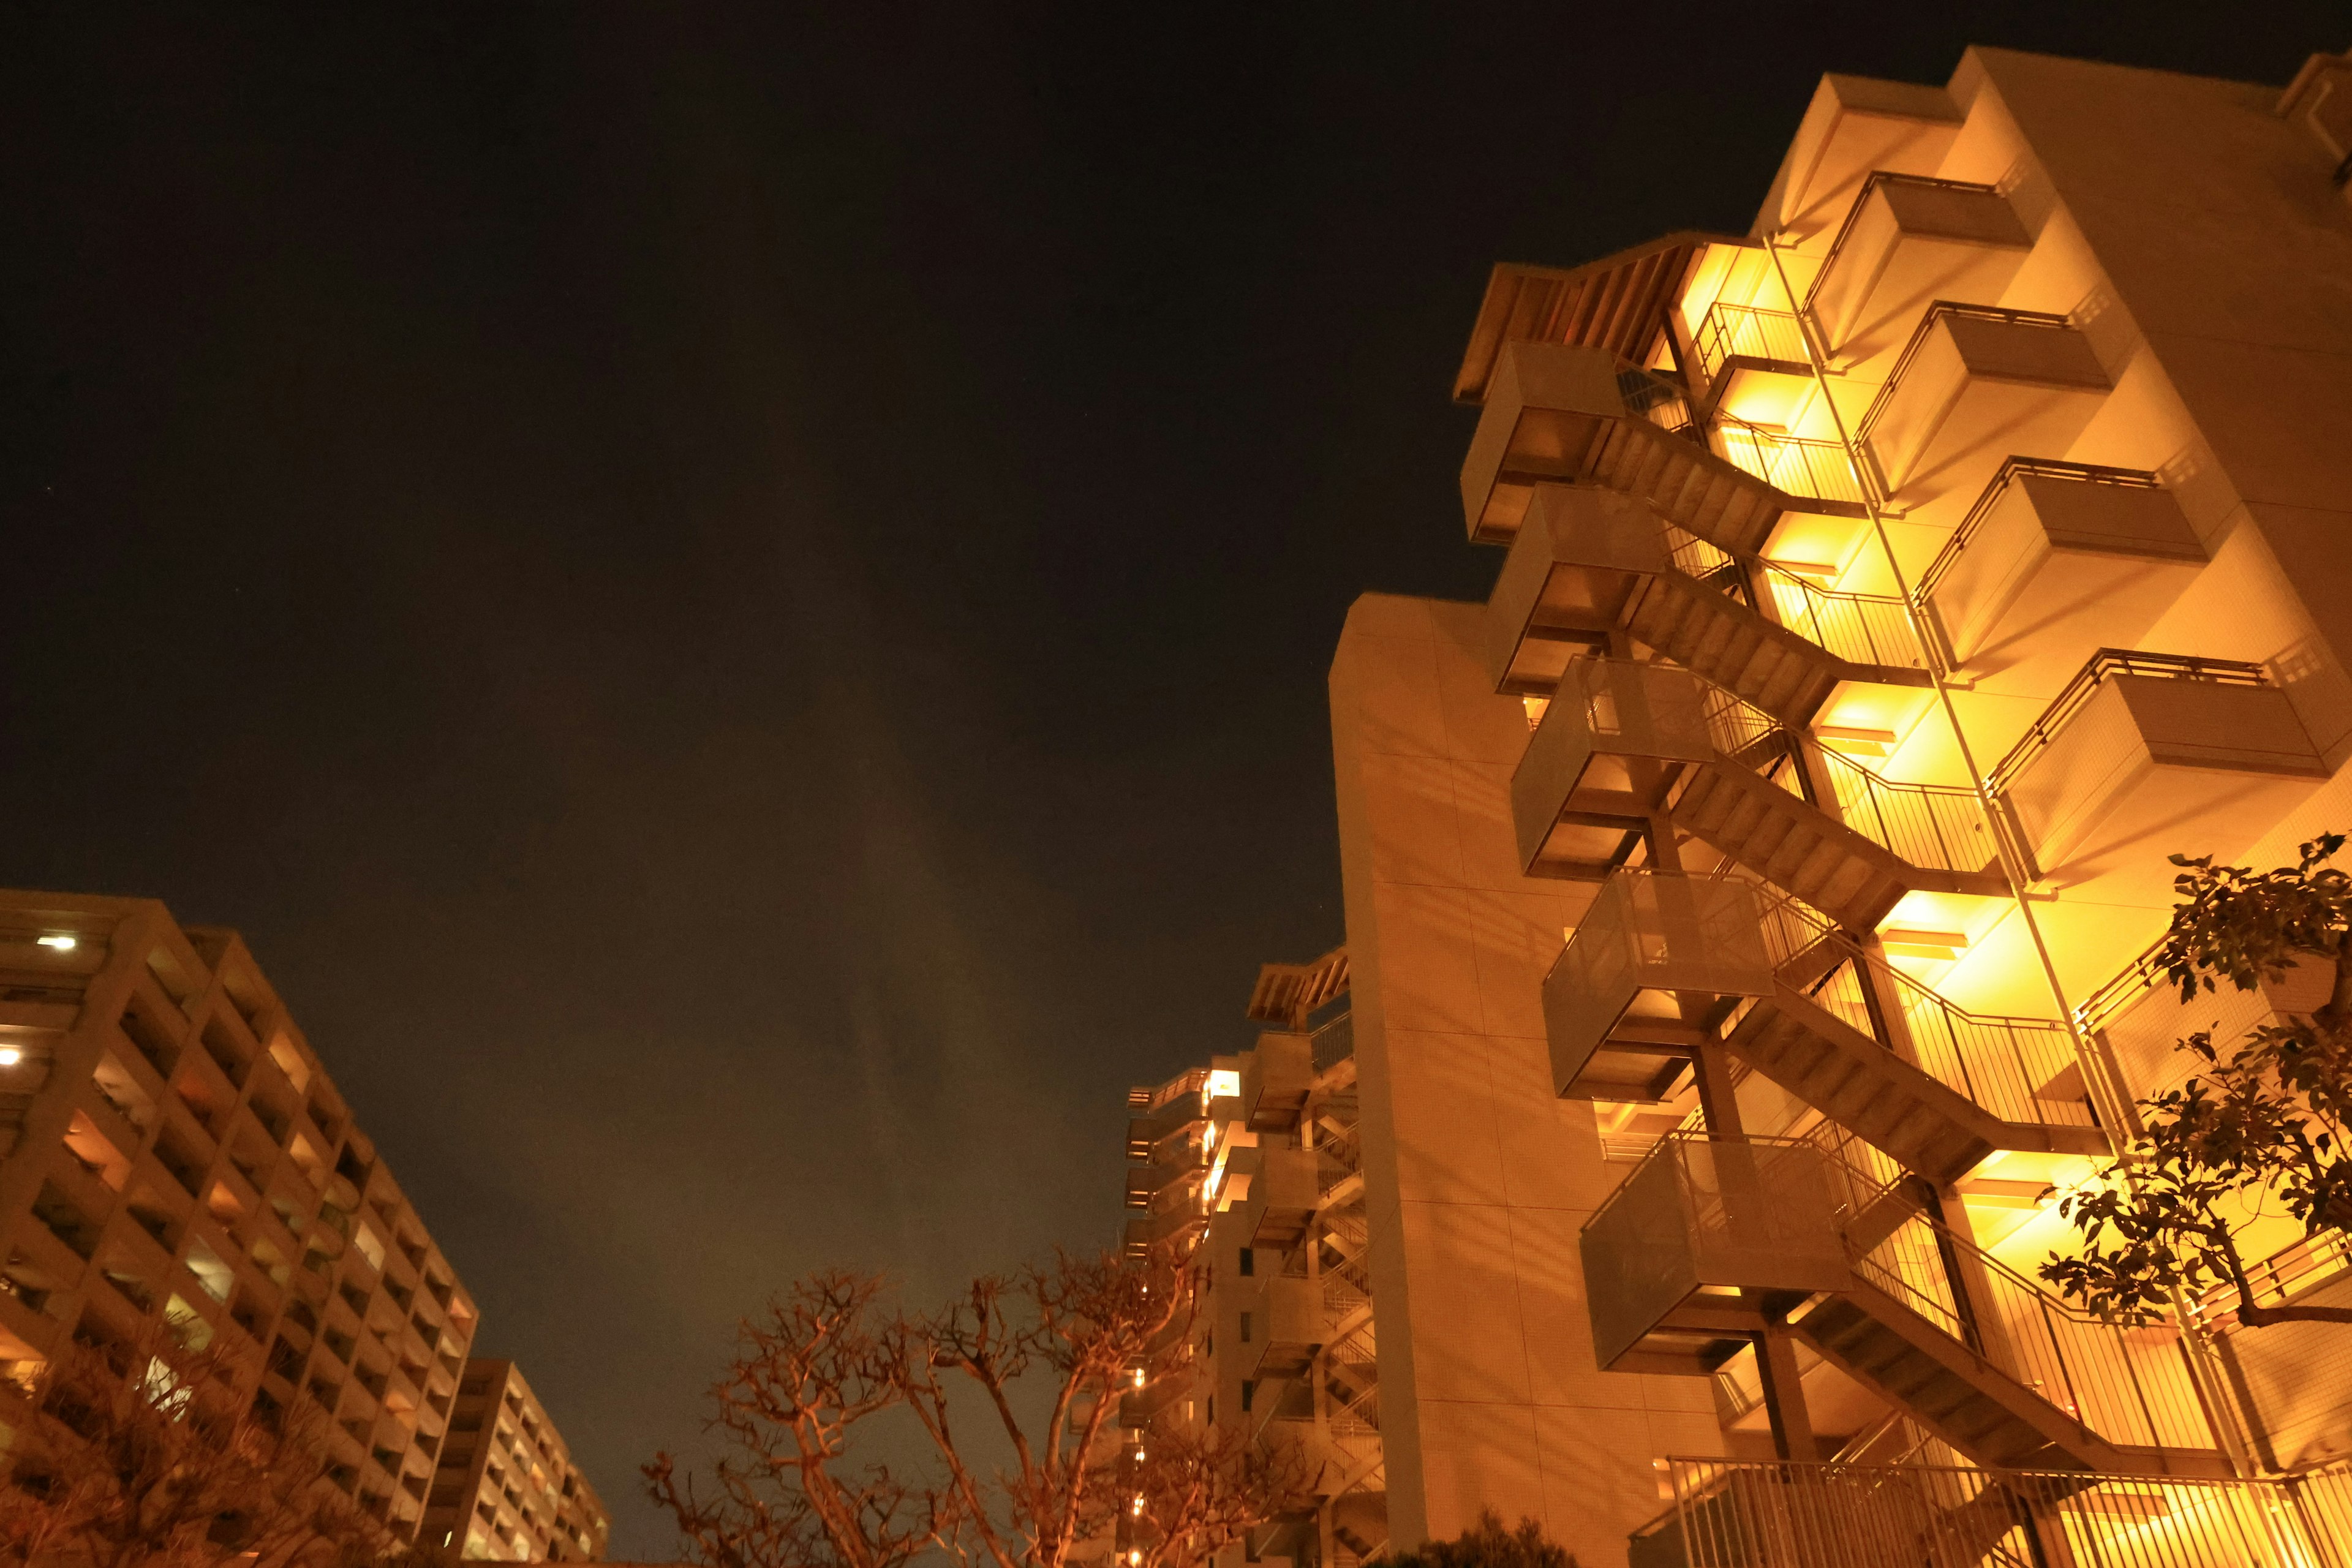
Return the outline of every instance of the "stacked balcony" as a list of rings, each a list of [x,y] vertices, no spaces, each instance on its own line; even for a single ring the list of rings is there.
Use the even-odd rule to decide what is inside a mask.
[[[2107,648],[2095,654],[1993,772],[1990,781],[2037,868],[2046,874],[2063,867],[2074,877],[2126,871],[2144,861],[2158,898],[2170,878],[2154,844],[2180,821],[2206,825],[2205,848],[2225,857],[2244,848],[2260,831],[2307,797],[2328,772],[2284,691],[2272,685],[2260,665]]]
[[[1879,365],[1899,352],[1927,307],[1936,300],[1998,300],[2023,263],[2032,241],[2007,198],[1990,186],[1881,171],[1867,179],[1808,295],[1808,309],[1835,351],[1839,366],[1874,380]]]
[[[1921,580],[1921,592],[1955,666],[2005,672],[2015,682],[2022,667],[2064,658],[2070,665],[2092,647],[2131,647],[2186,590],[2208,557],[2173,495],[2150,472],[2015,457],[2003,464]]]
[[[1855,433],[1886,494],[1900,498],[1913,521],[1953,527],[2011,454],[2063,454],[2088,424],[2111,389],[2109,378],[2086,338],[2063,316],[1938,300],[1922,317]]]

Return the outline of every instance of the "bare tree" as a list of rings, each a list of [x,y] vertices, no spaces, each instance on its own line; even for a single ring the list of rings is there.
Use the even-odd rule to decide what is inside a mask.
[[[1129,1568],[1161,1568],[1213,1552],[1261,1521],[1305,1507],[1312,1477],[1295,1451],[1169,1414],[1129,1440],[1119,1405],[1193,1376],[1201,1275],[1178,1251],[1163,1249],[1139,1262],[1058,1255],[1053,1266],[979,1278],[940,1312],[912,1316],[893,1307],[881,1279],[835,1271],[804,1279],[743,1328],[739,1352],[714,1394],[712,1427],[727,1449],[706,1492],[665,1452],[645,1468],[655,1499],[672,1511],[693,1552],[717,1568],[895,1568],[930,1550],[977,1568],[1055,1568],[1117,1548]],[[918,1476],[851,1458],[853,1440],[886,1414],[912,1424],[932,1462]],[[1003,1453],[1005,1463],[983,1463],[982,1447]],[[960,1423],[977,1411],[977,1432]]]
[[[99,1346],[66,1340],[28,1388],[31,1416],[16,1434],[0,1491],[0,1562],[100,1568],[355,1568],[391,1557],[397,1549],[392,1534],[328,1482],[323,1421],[284,1412],[266,1417],[236,1394],[234,1363],[219,1349],[188,1351],[162,1326],[150,1326],[125,1341]]]

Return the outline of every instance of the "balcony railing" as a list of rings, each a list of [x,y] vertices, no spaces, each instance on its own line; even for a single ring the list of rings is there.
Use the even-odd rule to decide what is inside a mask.
[[[1805,307],[1811,310],[1825,279],[1832,274],[1842,253],[1868,205],[1869,199],[1882,184],[1897,184],[1937,187],[1977,195],[1997,195],[1997,186],[1881,170],[1868,174],[1806,293]]]
[[[2044,1125],[2095,1126],[2088,1106],[2078,1100],[2043,1100],[2039,1093],[2078,1062],[2073,1037],[2061,1021],[1972,1013],[1866,951],[1791,895],[1768,891],[1761,898],[1766,955],[1777,972],[1808,951],[1834,956],[1836,963],[1808,992],[1813,1003],[1861,1033],[1882,1041],[1899,1026],[1913,1064],[1980,1109],[2005,1121]],[[1895,998],[1895,1017],[1880,1017],[1873,1003],[1882,995]],[[1875,996],[1864,984],[1875,977]]]
[[[1633,1568],[1836,1568],[1897,1563],[1920,1568],[1962,1568],[2064,1562],[2107,1568],[2296,1568],[2352,1562],[2352,1468],[2340,1463],[2292,1476],[2256,1479],[2146,1478],[1917,1465],[1875,1466],[1673,1458],[1665,1465],[1675,1503],[1632,1535],[1629,1556]]]
[[[1711,306],[1693,341],[1703,371],[1711,379],[1720,374],[1727,361],[1732,358],[1764,360],[1810,368],[1810,357],[1801,324],[1793,313],[1717,301]]]
[[[2159,477],[2147,471],[2014,455],[2006,460],[1923,574],[1916,590],[1921,600],[1927,599],[1975,539],[2013,481],[2025,477],[2047,477],[2084,483],[2096,483],[2133,489],[2163,489]]]
[[[1318,1076],[1354,1055],[1352,1013],[1343,1015],[1319,1027],[1312,1037],[1311,1059],[1313,1068]]]
[[[2010,788],[2039,755],[2049,748],[2068,723],[2088,704],[2101,684],[2114,676],[2130,675],[2254,687],[2269,686],[2269,679],[2262,665],[2251,662],[2107,648],[2098,649],[1992,771],[1987,781],[1988,790],[1997,795]]]
[[[1938,299],[1930,304],[1854,431],[1856,447],[1866,447],[1873,430],[1891,404],[1906,374],[1934,336],[1938,324],[1950,319],[1995,322],[2006,325],[2058,329],[2071,329],[2073,321],[2065,314],[1988,306]]]
[[[1719,415],[1709,442],[1719,456],[1791,497],[1862,505],[1868,498],[1843,444],[1833,440],[1786,436]]]

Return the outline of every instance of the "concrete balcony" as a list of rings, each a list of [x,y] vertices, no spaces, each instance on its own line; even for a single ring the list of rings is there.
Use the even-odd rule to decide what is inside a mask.
[[[2062,316],[1937,301],[1919,323],[1856,431],[1889,496],[1903,503],[1913,521],[1956,525],[2003,462],[2014,455],[2063,457],[2111,389],[2109,379],[2085,338]]]
[[[1648,583],[1666,571],[1671,563],[1663,522],[1648,504],[1599,486],[1535,485],[1488,604],[1486,622],[1487,663],[1498,690],[1549,695],[1572,658],[1603,643],[1609,631],[1629,620],[1633,603]]]
[[[1586,657],[1569,666],[1512,778],[1510,800],[1521,863],[1533,873],[1576,877],[1605,877],[1629,854],[1649,811],[1660,804],[1676,763],[1706,763],[1715,756],[1706,721],[1706,690],[1696,676],[1671,665]]]
[[[2004,464],[1923,577],[1921,590],[1956,665],[1980,664],[2008,671],[2057,646],[2056,657],[2071,662],[2091,647],[2129,646],[2151,627],[2193,580],[2208,557],[2174,497],[2147,472],[2014,457]]]
[[[1994,771],[1990,781],[2042,875],[2064,868],[2070,879],[2137,868],[2158,900],[2171,878],[2164,857],[2178,850],[2230,857],[2245,848],[2262,828],[2296,806],[2328,773],[2284,692],[2270,684],[2260,666],[2101,648]]]
[[[1543,1004],[1555,1088],[1564,1098],[1657,1099],[1636,1089],[1657,1082],[1661,1058],[1671,1067],[1697,1042],[1696,1028],[1684,1017],[1684,1002],[1710,1005],[1724,995],[1767,996],[1776,989],[1755,888],[1745,881],[1630,868],[1611,876],[1543,981]],[[1596,1069],[1594,1058],[1609,1046],[1612,1060]]]
[[[1315,1150],[1260,1146],[1259,1166],[1253,1182],[1249,1201],[1256,1213],[1249,1246],[1285,1252],[1302,1242],[1321,1201],[1320,1161]]]
[[[1573,480],[1584,471],[1596,436],[1608,422],[1624,417],[1628,411],[1617,385],[1618,366],[1611,355],[1596,350],[1515,342],[1504,347],[1488,386],[1482,414],[1461,473],[1461,490],[1472,541],[1507,543],[1517,531],[1537,482]]]
[[[1898,353],[1924,310],[1936,300],[1997,300],[2019,269],[2032,241],[2009,201],[1992,187],[1884,171],[1872,174],[1852,208],[1808,297],[1807,306],[1838,363],[1853,371]]]
[[[1579,1241],[1597,1363],[1604,1370],[1660,1370],[1679,1344],[1693,1364],[1676,1369],[1696,1373],[1712,1350],[1743,1343],[1735,1322],[1708,1323],[1709,1295],[1729,1294],[1711,1304],[1727,1313],[1743,1310],[1737,1291],[1759,1290],[1795,1300],[1850,1286],[1851,1275],[1838,1219],[1841,1189],[1822,1152],[1810,1143],[1782,1140],[1711,1140],[1703,1135],[1674,1134],[1661,1141],[1586,1224]]]
[[[1260,1035],[1256,1047],[1245,1059],[1242,1073],[1240,1101],[1246,1110],[1245,1125],[1254,1131],[1285,1131],[1297,1128],[1316,1077],[1311,1035],[1270,1032]]]
[[[1293,1377],[1306,1371],[1327,1341],[1328,1322],[1322,1280],[1303,1275],[1260,1275],[1260,1289],[1246,1309],[1252,1315],[1254,1343],[1244,1354],[1244,1363],[1253,1368],[1246,1375],[1256,1380]]]

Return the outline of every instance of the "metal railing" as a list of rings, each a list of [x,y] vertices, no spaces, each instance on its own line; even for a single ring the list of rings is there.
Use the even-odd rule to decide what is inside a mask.
[[[1806,989],[1811,1002],[1857,1031],[1887,1045],[1923,1071],[1980,1109],[2005,1121],[2045,1125],[2091,1126],[2096,1123],[2084,1101],[2041,1099],[2039,1092],[2077,1062],[2072,1036],[2061,1021],[1972,1013],[1865,950],[1796,897],[1768,889],[1761,896],[1766,955],[1777,973],[1804,955],[1835,958]],[[1882,996],[1894,999],[1893,1015],[1873,1003]],[[1875,995],[1864,987],[1876,980]]]
[[[1632,1534],[1630,1561],[1643,1568],[1877,1568],[1895,1563],[1922,1568],[2006,1568],[2063,1562],[2103,1568],[2334,1568],[2352,1561],[2345,1500],[2352,1496],[2352,1469],[2340,1463],[2295,1475],[2258,1479],[2155,1478],[1927,1465],[1870,1466],[1673,1458],[1665,1462],[1674,1503]]]
[[[1979,533],[2013,481],[2024,477],[2042,477],[2132,489],[2159,489],[2164,488],[2158,476],[2149,471],[2013,455],[2006,459],[1920,577],[1916,593],[1922,600],[1927,599]]]
[[[1826,279],[1831,275],[1872,195],[1882,184],[1899,184],[1948,189],[1984,195],[1999,195],[1998,188],[1992,185],[1881,170],[1867,176],[1805,295],[1804,308],[1810,311]]]
[[[2352,1237],[2332,1229],[2297,1241],[2245,1268],[2245,1272],[2257,1305],[2280,1304],[2295,1293],[2332,1280],[2352,1268]],[[2235,1326],[2240,1303],[2235,1284],[2221,1283],[2210,1288],[2189,1304],[2194,1321],[2215,1331]]]
[[[1687,390],[1677,383],[1646,369],[1622,362],[1616,376],[1619,394],[1628,411],[1662,429],[1696,444],[1705,445],[1705,435],[1693,413]]]
[[[1794,313],[1718,300],[1712,304],[1694,338],[1694,348],[1705,374],[1710,380],[1720,374],[1727,360],[1737,357],[1797,365],[1811,378],[1810,360],[1801,325]]]
[[[1836,657],[1858,664],[1906,668],[1927,668],[1904,604],[1898,596],[1857,595],[1824,589],[1770,560],[1756,558],[1774,618]],[[1665,529],[1670,558],[1677,569],[1700,583],[1719,586],[1739,563],[1727,552],[1669,522]]]
[[[2117,973],[2103,984],[2073,1009],[2079,1027],[2086,1034],[2100,1030],[2124,1012],[2143,994],[2165,982],[2166,967],[2160,957],[2168,938],[2168,933],[2126,963]]]
[[[1718,456],[1790,497],[1859,505],[1866,502],[1866,492],[1843,447],[1835,440],[1792,437],[1767,430],[1726,415],[1718,416],[1708,442]]]
[[[1996,858],[1991,836],[1975,791],[1961,786],[1892,783],[1840,752],[1821,749],[1824,774],[1832,791],[1835,818],[1914,866],[1926,869],[1981,873]],[[1710,686],[1706,714],[1710,738],[1717,750],[1730,758],[1755,758],[1760,750],[1776,758],[1789,753],[1789,746],[1759,748],[1759,743],[1788,735],[1783,726],[1735,695]],[[1805,795],[1794,777],[1755,769],[1793,794]]]
[[[1953,319],[1994,321],[2009,325],[2072,330],[2072,320],[2065,314],[1994,307],[1938,299],[1931,302],[1855,429],[1853,438],[1857,448],[1866,447],[1872,431],[1891,403],[1906,375],[1932,336],[1938,322]]]
[[[1856,1274],[1970,1349],[1981,1361],[2033,1392],[2090,1433],[2112,1445],[2197,1450],[2219,1447],[2175,1328],[2168,1324],[2129,1326],[2088,1314],[2054,1296],[1934,1220],[1919,1214],[1876,1247],[1850,1258]],[[1953,1264],[1975,1277],[1964,1291],[1948,1276]]]
[[[1317,1030],[1311,1037],[1310,1058],[1313,1070],[1319,1075],[1354,1055],[1352,1012],[1331,1020]]]
[[[2100,684],[2116,675],[2130,675],[2255,687],[2268,686],[2270,679],[2262,665],[2252,662],[2100,647],[2096,650],[1987,777],[1987,789],[1995,795],[2007,790],[2090,701]]]

